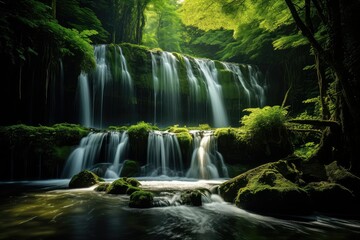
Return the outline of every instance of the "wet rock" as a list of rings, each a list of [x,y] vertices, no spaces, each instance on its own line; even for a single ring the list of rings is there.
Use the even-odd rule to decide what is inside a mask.
[[[120,177],[130,177],[137,176],[139,173],[139,165],[137,161],[127,160],[125,160],[123,164],[123,165],[122,169],[120,173]]]
[[[107,189],[107,193],[110,194],[132,194],[133,192],[141,190],[139,187],[141,185],[139,181],[133,178],[120,178],[111,183],[109,187]]]
[[[185,205],[200,206],[202,205],[202,195],[201,191],[197,190],[192,190],[194,191],[188,191],[182,192],[180,197],[181,201],[181,203]]]
[[[265,164],[254,169],[248,171],[222,184],[219,189],[221,196],[225,199],[223,200],[233,202],[239,207],[248,210],[262,213],[275,214],[301,214],[311,212],[310,200],[306,192],[295,183],[300,179],[300,172],[296,169],[295,165],[284,160],[277,161],[279,162]]]
[[[350,190],[341,185],[334,183],[326,182],[315,182],[308,184],[305,188],[309,195],[314,208],[317,211],[328,213],[350,213],[356,209],[356,202],[355,197]]]
[[[136,191],[130,195],[130,198],[129,207],[134,208],[149,208],[153,207],[153,195],[151,192],[143,191]]]
[[[100,182],[105,181],[97,176],[97,175],[90,171],[86,170],[83,171],[73,176],[69,183],[69,188],[86,188],[94,185]]]

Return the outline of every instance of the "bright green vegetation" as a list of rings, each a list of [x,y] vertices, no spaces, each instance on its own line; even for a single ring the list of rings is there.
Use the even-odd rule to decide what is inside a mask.
[[[90,187],[94,185],[104,181],[103,179],[98,177],[97,175],[90,171],[86,170],[83,171],[77,174],[72,177],[69,183],[69,188],[85,188]]]
[[[242,127],[245,133],[244,137],[246,141],[260,141],[261,139],[264,141],[269,141],[271,137],[275,141],[281,141],[281,138],[285,129],[285,123],[287,111],[279,106],[275,106],[271,107],[267,106],[263,108],[251,108],[244,110],[251,113],[245,116],[241,119]]]

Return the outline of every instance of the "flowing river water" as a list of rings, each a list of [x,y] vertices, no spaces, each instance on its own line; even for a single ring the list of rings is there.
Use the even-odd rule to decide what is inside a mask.
[[[94,191],[93,188],[71,190],[67,188],[69,180],[50,180],[48,181],[14,182],[0,182],[0,209],[1,213],[0,224],[0,239],[145,239],[287,239],[357,239],[360,233],[360,221],[355,219],[343,219],[320,215],[302,216],[283,216],[279,218],[259,215],[242,210],[231,204],[224,202],[217,194],[209,195],[203,199],[203,205],[199,207],[171,204],[167,206],[144,209],[128,208],[129,196],[125,195],[112,195]],[[156,192],[157,200],[166,199],[168,203],[175,200],[178,191],[193,189],[210,189],[224,180],[199,181],[169,178],[139,178],[144,189]]]

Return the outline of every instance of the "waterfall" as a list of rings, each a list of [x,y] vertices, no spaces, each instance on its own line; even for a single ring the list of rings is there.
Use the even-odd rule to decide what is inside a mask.
[[[193,178],[207,179],[220,178],[228,178],[228,172],[222,156],[217,150],[217,143],[212,131],[191,131],[194,141],[194,149],[191,160],[191,164],[189,169],[186,174],[186,177]]]
[[[145,52],[141,61],[130,52],[128,47],[122,48],[118,45],[98,45],[93,47],[96,63],[96,68],[88,73],[83,72],[79,75],[77,92],[79,120],[82,125],[89,127],[103,128],[110,125],[130,125],[140,121],[147,121],[162,127],[177,124],[191,126],[207,123],[214,127],[236,126],[242,113],[242,109],[250,107],[261,107],[266,104],[265,89],[262,85],[262,76],[259,70],[254,66],[223,62],[217,62],[210,60],[177,55],[169,52],[140,50]],[[124,53],[129,54],[127,59]]]
[[[152,64],[154,91],[154,107],[155,111],[154,116],[154,123],[159,123],[163,125],[167,125],[176,123],[179,121],[181,105],[180,96],[180,85],[179,78],[177,70],[177,60],[175,56],[171,53],[167,52],[161,52],[159,58],[159,65],[155,56],[152,53]]]
[[[238,64],[222,62],[223,65],[227,70],[232,72],[237,82],[236,82],[239,87],[239,101],[245,97],[241,95],[244,94],[247,101],[246,104],[239,103],[239,109],[242,109],[252,107],[263,107],[265,104],[265,90],[258,82],[260,78],[258,70],[251,66],[247,66],[248,73],[249,77],[249,81],[246,81],[246,79]]]
[[[223,127],[229,125],[228,119],[223,100],[222,92],[222,88],[218,81],[217,70],[214,61],[202,59],[194,59],[199,68],[203,78],[205,79],[207,86],[213,115],[213,119],[214,127]]]
[[[77,91],[79,95],[80,110],[79,113],[80,122],[83,126],[90,127],[92,126],[91,107],[91,102],[89,86],[88,79],[88,74],[81,72],[81,73],[78,80],[78,86]]]
[[[205,114],[201,111],[206,107],[202,107],[200,102],[201,98],[201,87],[200,83],[196,77],[195,76],[191,64],[190,60],[186,57],[185,56],[183,57],[185,64],[186,72],[189,85],[189,87],[188,116],[189,122],[193,124],[198,124],[197,120],[201,119]]]
[[[108,177],[118,177],[120,173],[122,164],[126,158],[128,153],[128,136],[127,132],[101,132],[97,133],[91,132],[85,137],[81,139],[80,144],[70,155],[67,161],[63,171],[62,177],[69,178],[81,171],[85,169],[90,169],[98,174],[98,175]]]
[[[170,176],[182,176],[183,172],[183,168],[182,157],[180,147],[176,135],[173,133],[157,131],[151,131],[148,138],[147,159],[147,165],[143,167],[143,174],[147,176],[159,176],[163,175]]]

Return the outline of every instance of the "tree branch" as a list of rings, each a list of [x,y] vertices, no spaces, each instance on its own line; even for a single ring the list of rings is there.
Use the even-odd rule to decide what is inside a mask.
[[[320,127],[341,128],[338,122],[327,120],[323,120],[305,119],[291,119],[287,122],[301,124],[306,124],[315,126]]]

